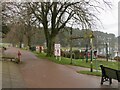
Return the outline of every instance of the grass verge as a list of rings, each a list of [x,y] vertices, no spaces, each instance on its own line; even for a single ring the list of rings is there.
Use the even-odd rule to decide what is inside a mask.
[[[50,60],[54,62],[59,64],[70,65],[78,66],[88,68],[90,68],[91,64],[90,63],[90,59],[86,64],[86,60],[84,59],[85,60],[79,59],[73,59],[72,61],[72,65],[71,62],[70,58],[61,57],[61,60],[56,59],[56,57],[46,57],[46,54],[44,53],[40,53],[34,52],[34,55],[35,53],[37,57]],[[120,63],[120,62],[114,62],[103,60],[94,60],[94,58],[92,62],[94,63],[92,63],[93,69],[99,68],[97,69],[100,70],[101,70],[100,67],[101,64],[107,67],[113,68],[114,69],[118,69],[118,65],[119,67],[118,63]]]
[[[101,72],[97,71],[92,72],[88,71],[77,71],[77,73],[84,74],[97,76],[101,76]]]

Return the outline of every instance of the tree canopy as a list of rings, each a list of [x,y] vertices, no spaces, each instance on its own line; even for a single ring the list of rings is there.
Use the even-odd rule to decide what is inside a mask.
[[[105,0],[100,1],[98,0],[77,0],[77,2],[70,2],[69,0],[64,2],[60,0],[56,1],[46,2],[43,0],[43,2],[31,2],[19,3],[11,2],[13,3],[9,3],[8,2],[9,6],[7,6],[7,10],[8,9],[12,12],[9,12],[7,11],[8,16],[14,19],[12,21],[16,20],[17,21],[24,21],[24,24],[29,26],[28,27],[28,28],[24,30],[27,30],[27,32],[31,31],[30,28],[31,25],[37,25],[37,27],[43,27],[47,45],[47,55],[50,56],[53,54],[54,50],[54,45],[56,36],[58,35],[61,30],[67,26],[73,27],[71,26],[78,27],[80,28],[78,29],[92,29],[96,27],[96,23],[97,19],[99,22],[99,19],[94,12],[96,12],[95,11],[99,13],[99,11],[104,10],[105,8],[99,5],[103,4],[106,6],[110,7],[111,6],[109,1]]]

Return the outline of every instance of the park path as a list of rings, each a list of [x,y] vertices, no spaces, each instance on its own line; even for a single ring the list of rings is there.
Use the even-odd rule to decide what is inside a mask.
[[[95,76],[79,74],[75,71],[78,70],[84,69],[85,68],[75,67],[77,66],[63,65],[57,64],[48,60],[45,60],[37,58],[34,54],[28,51],[17,49],[19,48],[10,48],[4,53],[8,54],[12,54],[11,55],[17,56],[17,51],[20,50],[22,54],[22,58],[21,59],[22,63],[18,64],[18,66],[20,70],[20,72],[24,80],[27,89],[28,88],[112,88],[117,88],[118,86],[117,82],[115,80],[111,86],[107,84],[102,86],[100,84],[100,79],[102,78]]]

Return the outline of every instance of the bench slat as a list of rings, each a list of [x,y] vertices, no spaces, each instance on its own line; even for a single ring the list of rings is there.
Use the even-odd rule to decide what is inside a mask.
[[[106,73],[106,76],[110,78],[116,79],[117,81],[117,70],[112,69],[108,68],[104,68]]]

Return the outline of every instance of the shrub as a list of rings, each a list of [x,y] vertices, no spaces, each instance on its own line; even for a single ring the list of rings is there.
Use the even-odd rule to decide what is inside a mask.
[[[47,49],[42,50],[45,52],[43,53],[47,53]]]
[[[72,50],[72,58],[75,59],[84,59],[84,53],[86,52],[81,52],[78,50],[74,50],[73,52]],[[71,56],[71,55],[70,51],[61,51],[61,56],[68,58],[70,58]]]
[[[30,49],[32,51],[36,51],[36,47],[35,46],[31,46]]]
[[[61,49],[61,56],[64,57],[65,57],[65,51],[62,51]]]
[[[84,59],[85,54],[86,53],[82,51],[81,53],[80,51],[80,59]]]
[[[66,52],[65,55],[67,58],[70,58],[70,52]]]
[[[74,59],[79,59],[80,57],[80,51],[78,50],[74,50],[73,53],[73,55],[72,55]]]
[[[62,51],[61,54],[61,56],[68,58],[70,58],[71,57],[71,53],[68,51]],[[74,52],[73,54],[72,52],[72,58],[75,58]]]

